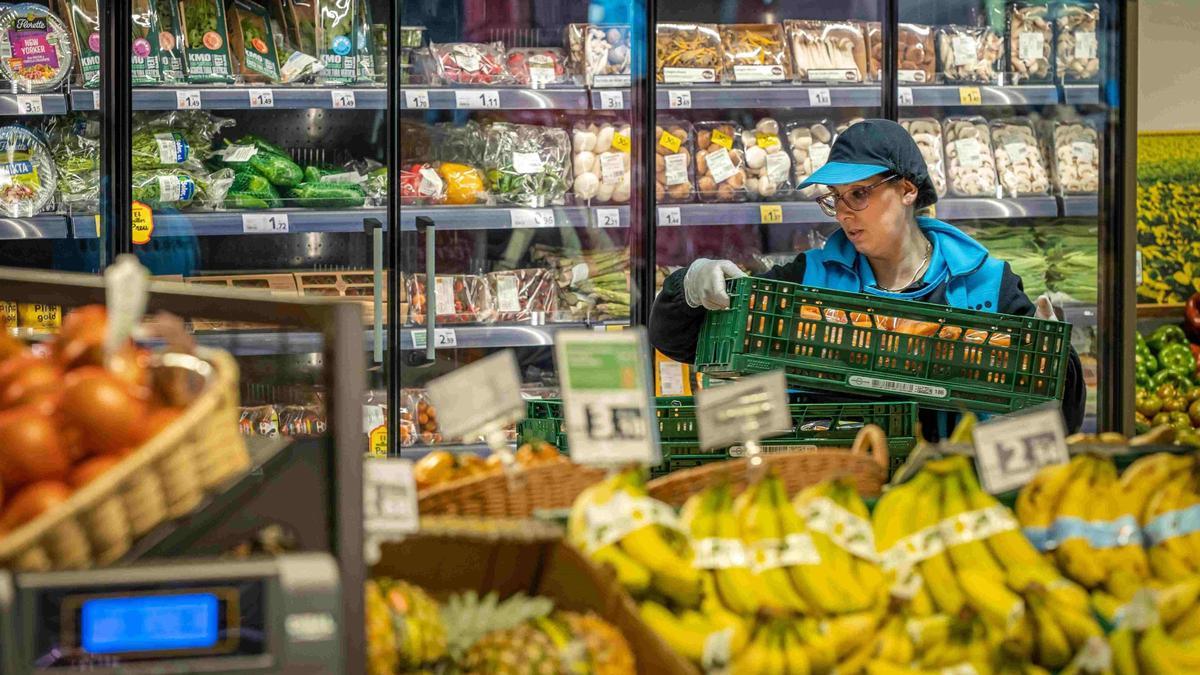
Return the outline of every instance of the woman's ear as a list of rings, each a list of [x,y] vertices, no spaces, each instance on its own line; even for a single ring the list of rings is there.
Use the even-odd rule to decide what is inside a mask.
[[[906,206],[914,206],[919,194],[919,189],[911,180],[903,179],[902,184],[903,191],[902,200]]]

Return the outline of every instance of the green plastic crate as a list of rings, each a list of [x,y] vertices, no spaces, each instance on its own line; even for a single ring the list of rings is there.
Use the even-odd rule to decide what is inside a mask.
[[[784,368],[791,384],[811,389],[838,391],[856,394],[901,396],[918,401],[924,408],[1006,413],[1062,398],[1070,346],[1070,324],[1006,315],[816,288],[747,276],[727,283],[732,309],[709,312],[698,339],[696,368],[712,376],[728,377]],[[930,336],[902,333],[880,326],[888,317],[932,324]],[[979,343],[957,339],[977,330],[982,339]]]

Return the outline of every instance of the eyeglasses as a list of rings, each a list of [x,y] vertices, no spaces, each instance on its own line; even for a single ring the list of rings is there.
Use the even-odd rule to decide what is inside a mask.
[[[832,217],[836,217],[838,200],[844,202],[851,210],[860,211],[867,207],[871,191],[884,184],[900,178],[900,175],[893,175],[870,185],[853,188],[840,195],[832,191],[823,195],[815,200],[825,214]]]

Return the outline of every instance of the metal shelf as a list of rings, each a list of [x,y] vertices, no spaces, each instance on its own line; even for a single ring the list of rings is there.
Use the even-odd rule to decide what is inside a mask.
[[[834,219],[825,215],[813,201],[762,203],[661,205],[657,210],[657,222],[660,227],[753,224],[812,224],[833,223]],[[1055,217],[1059,215],[1057,199],[1050,197],[1028,197],[1009,199],[987,199],[947,198],[939,200],[936,206],[936,216],[944,221],[992,218],[999,219],[1014,218]],[[777,207],[782,215],[770,212]]]
[[[1054,217],[1059,216],[1057,200],[1053,197],[999,198],[952,198],[940,199],[936,205],[936,218],[947,221],[955,220]]]
[[[912,92],[912,104],[904,103],[905,107],[935,106],[940,107],[971,106],[1053,105],[1062,101],[1058,87],[1054,84],[1001,86],[964,84],[966,85],[916,85],[905,88]],[[964,97],[971,95],[962,90],[978,89],[981,103],[963,103]]]
[[[181,109],[180,98],[188,92],[198,92],[200,96],[200,108],[215,110],[254,109],[291,109],[334,108],[384,110],[387,106],[387,92],[385,88],[363,87],[256,87],[231,85],[217,87],[209,86],[134,88],[132,93],[134,110],[174,110]],[[95,110],[97,106],[96,90],[73,90],[71,94],[71,107],[76,110]],[[271,92],[272,104],[252,104],[252,96],[257,96],[259,92]],[[353,104],[349,105],[346,93],[353,93]]]
[[[1064,102],[1068,104],[1077,104],[1084,105],[1101,103],[1100,92],[1100,88],[1098,84],[1079,84],[1075,85],[1063,85]]]
[[[580,86],[553,87],[541,89],[506,87],[461,87],[455,88],[413,87],[405,86],[399,99],[401,110],[431,109],[440,110],[452,110],[456,109],[473,110],[501,109],[508,110],[533,109],[557,109],[588,110],[593,100],[600,107],[599,95]],[[423,99],[426,104],[413,106],[415,99]],[[622,97],[628,107],[628,91]]]
[[[10,93],[0,94],[0,115],[7,116],[32,115],[59,115],[64,114],[68,111],[67,94],[61,93],[44,93],[22,94]]]
[[[326,337],[316,332],[265,329],[241,329],[198,331],[193,334],[197,344],[205,347],[222,349],[238,356],[267,356],[321,354],[327,345]],[[363,336],[364,351],[371,351],[374,345],[373,330],[364,327]],[[386,328],[384,334],[386,340]]]
[[[436,331],[453,330],[456,344],[453,348],[490,348],[550,346],[554,344],[554,336],[558,331],[584,329],[605,330],[610,326],[627,325],[627,323],[599,324],[590,325],[583,323],[557,323],[537,326],[529,325],[438,325]],[[413,334],[422,333],[426,330],[420,327],[401,328],[400,347],[403,351],[417,349]]]
[[[1071,195],[1061,197],[1062,207],[1062,215],[1065,217],[1094,217],[1098,216],[1099,206],[1099,200],[1098,195]]]
[[[401,231],[415,231],[415,219],[422,216],[431,218],[438,229],[453,230],[472,230],[571,227],[629,227],[629,205],[615,206],[573,206],[569,207],[559,206],[540,209],[529,209],[514,207],[443,206],[433,207],[415,207],[401,206],[399,219]]]
[[[660,111],[671,109],[671,93],[686,91],[690,96],[690,105],[681,107],[723,109],[767,108],[877,107],[881,106],[881,89],[876,85],[835,85],[829,86],[783,83],[772,85],[673,85],[660,83],[657,87],[657,107]],[[820,92],[828,92],[828,103],[815,102],[823,96]]]
[[[261,234],[312,233],[363,232],[363,220],[370,218],[377,219],[386,226],[386,208],[361,208],[357,209],[327,210],[299,209],[276,209],[249,211],[155,213],[152,237],[175,236],[258,235],[246,231],[248,220],[250,229],[255,229],[255,225],[271,215],[287,215],[287,227],[285,231],[267,232]],[[71,218],[75,238],[86,239],[96,237],[94,215],[76,215]]]
[[[55,214],[46,214],[27,218],[0,218],[0,240],[43,239],[67,239],[70,235],[67,216]]]

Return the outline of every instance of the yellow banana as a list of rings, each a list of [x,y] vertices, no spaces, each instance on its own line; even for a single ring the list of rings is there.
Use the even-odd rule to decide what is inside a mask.
[[[832,480],[831,498],[850,513],[860,518],[865,522],[870,523],[871,515],[853,483],[844,477]],[[857,556],[853,556],[856,577],[868,596],[880,598],[885,602],[887,597],[884,585],[884,576],[876,560],[867,560]]]
[[[1109,637],[1109,645],[1112,652],[1112,662],[1114,675],[1139,675],[1140,670],[1136,650],[1136,640],[1133,630],[1127,627],[1122,627],[1113,632]]]
[[[947,553],[957,572],[969,569],[991,577],[1001,584],[1006,574],[982,539],[975,540],[947,545]],[[963,486],[956,472],[941,479],[941,519],[944,524],[951,524],[957,534],[970,536],[963,524],[955,520],[959,515],[970,511],[967,503]]]
[[[1060,568],[1070,577],[1088,589],[1095,588],[1108,577],[1104,557],[1096,554],[1089,541],[1084,536],[1072,536],[1060,541],[1055,556]],[[1076,467],[1059,503],[1056,514],[1058,518],[1076,518],[1088,522],[1095,509],[1093,494],[1097,476],[1092,456],[1080,454],[1070,462]]]
[[[594,562],[611,567],[621,585],[632,595],[636,597],[643,595],[649,588],[651,583],[651,572],[642,564],[628,555],[617,544],[610,544],[593,551],[590,556]]]
[[[734,658],[731,668],[732,675],[758,675],[766,672],[769,666],[769,648],[766,641],[766,628],[760,627],[744,650]]]
[[[814,619],[794,620],[792,626],[800,638],[809,661],[811,672],[815,675],[828,675],[834,668],[837,663],[838,657],[832,636],[822,630],[821,624]]]
[[[1149,547],[1149,557],[1151,569],[1156,577],[1171,582],[1183,581],[1197,572],[1193,551],[1188,537],[1175,536],[1156,542]],[[1177,510],[1185,503],[1190,477],[1186,474],[1175,477],[1168,482],[1148,500],[1143,516],[1142,527],[1146,526],[1165,513]]]
[[[1140,521],[1149,498],[1178,471],[1191,466],[1193,459],[1189,456],[1178,456],[1165,452],[1139,458],[1123,471],[1118,481],[1117,497],[1120,510],[1125,513],[1131,513]]]
[[[1023,595],[1033,592],[1042,592],[1059,604],[1065,604],[1081,611],[1086,611],[1090,605],[1090,599],[1087,591],[1072,581],[1060,575],[1056,569],[1045,564],[1026,567],[1014,567],[1009,570],[1006,582],[1011,589]]]
[[[767,559],[767,550],[777,550],[778,544],[782,539],[780,524],[769,487],[765,479],[748,488],[735,502],[735,516],[740,525],[742,539],[748,547],[753,562],[770,565],[777,564]],[[764,607],[784,612],[808,613],[809,605],[795,589],[787,569],[779,566],[759,567],[755,574],[768,593],[761,600]]]
[[[767,658],[766,667],[763,671],[763,675],[787,675],[787,663],[778,623],[773,621],[766,629],[768,634],[767,641]]]
[[[1182,675],[1186,673],[1194,673],[1200,670],[1200,653],[1191,653],[1181,648],[1167,636],[1160,625],[1154,624],[1143,633],[1136,647],[1137,659],[1140,671],[1149,675]]]
[[[1178,620],[1190,609],[1196,606],[1200,596],[1200,576],[1196,576],[1187,580],[1169,586],[1155,593],[1155,605],[1161,622],[1166,626],[1173,624]]]
[[[1025,536],[1017,528],[997,533],[987,538],[986,543],[996,560],[1007,569],[1026,566],[1045,565],[1045,561]],[[972,468],[968,465],[957,474],[963,486],[969,510],[983,510],[1001,506],[1000,502],[981,488]]]
[[[880,659],[874,659],[867,662],[865,668],[865,672],[869,675],[923,675],[924,671],[916,669],[913,669]]]
[[[786,666],[786,675],[811,675],[812,670],[808,655],[794,626],[788,623],[784,623],[779,625],[779,630],[782,637],[782,649]]]
[[[1073,651],[1068,637],[1063,629],[1057,623],[1040,598],[1030,598],[1030,610],[1036,624],[1037,660],[1039,664],[1049,668],[1056,669],[1065,666],[1072,657]]]
[[[1102,590],[1096,590],[1091,593],[1091,606],[1092,610],[1110,624],[1115,624],[1119,622],[1118,618],[1125,604],[1125,600],[1121,599]]]
[[[1074,463],[1045,466],[1019,491],[1014,510],[1023,527],[1047,527],[1052,523],[1057,505],[1071,477]]]
[[[1200,637],[1200,603],[1189,608],[1175,621],[1169,624],[1170,627],[1169,632],[1171,638],[1175,640],[1188,640]]]
[[[1020,597],[1008,589],[1004,584],[985,572],[975,568],[957,570],[957,576],[968,603],[978,611],[982,618],[1001,631],[1006,631],[1019,621],[1025,610],[1025,604]]]
[[[761,599],[769,593],[761,585],[759,579],[745,566],[736,566],[711,570],[713,589],[716,595],[729,610],[740,615],[747,616],[755,614],[761,608]],[[724,485],[710,489],[707,501],[703,504],[703,511],[710,520],[711,528],[708,535],[719,540],[731,540],[741,543],[739,527],[732,511],[732,496],[728,486]]]
[[[663,606],[651,601],[644,601],[639,608],[639,613],[644,622],[676,652],[695,663],[700,663],[703,657],[705,643],[710,632],[686,625]]]
[[[1130,598],[1142,584],[1142,580],[1149,577],[1149,562],[1139,539],[1126,544],[1103,550],[1102,555],[1107,559],[1108,575],[1106,583],[1109,590],[1120,597]],[[1119,494],[1117,471],[1111,459],[1096,460],[1097,481],[1096,492],[1091,496],[1098,510],[1096,520],[1112,522],[1121,517],[1128,516],[1132,518],[1130,525],[1137,525],[1137,516],[1131,511],[1123,512]],[[1135,526],[1129,534],[1136,534]]]
[[[945,551],[942,551],[921,561],[918,565],[926,587],[939,609],[947,614],[956,615],[961,611],[964,600]],[[919,532],[930,526],[936,524],[938,516],[938,495],[933,483],[935,479],[932,473],[922,471],[911,483],[918,486],[918,494],[909,517],[913,522],[913,532]]]
[[[1103,636],[1103,630],[1090,612],[1079,612],[1072,608],[1057,604],[1053,602],[1047,602],[1046,606],[1049,613],[1067,636],[1073,650],[1078,650],[1092,637]]]
[[[771,494],[773,507],[778,516],[781,534],[785,537],[805,536],[811,541],[820,559],[814,564],[795,564],[787,568],[793,583],[811,607],[831,615],[864,610],[871,605],[871,600],[850,576],[850,555],[819,533],[825,548],[819,546],[792,504],[788,501],[785,487],[780,479],[772,477],[768,488]]]
[[[907,633],[916,650],[922,652],[933,645],[943,643],[949,639],[952,622],[951,617],[945,614],[935,614],[929,617],[913,618],[909,619],[904,623]]]

